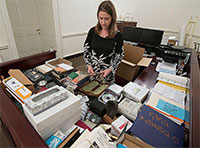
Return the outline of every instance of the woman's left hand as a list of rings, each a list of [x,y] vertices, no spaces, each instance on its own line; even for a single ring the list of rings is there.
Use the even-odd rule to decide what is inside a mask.
[[[109,68],[107,69],[106,69],[100,72],[104,74],[103,75],[104,78],[113,70]]]

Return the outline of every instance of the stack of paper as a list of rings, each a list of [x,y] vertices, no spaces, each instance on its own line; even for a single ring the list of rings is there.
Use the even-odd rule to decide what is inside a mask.
[[[187,129],[189,129],[190,119],[190,111],[189,113],[190,106],[189,108],[190,104],[190,98],[188,93],[186,96],[185,112],[185,120],[184,124]]]
[[[118,107],[118,111],[121,115],[122,114],[128,118],[134,121],[135,120],[142,105],[140,102],[137,103],[127,98],[125,98],[119,103]]]
[[[161,63],[160,61],[157,65],[156,70],[158,72],[162,72],[172,74],[174,74],[175,76],[176,72],[176,65],[178,64],[175,64],[164,62]]]
[[[58,130],[63,128],[67,130],[68,129],[72,127],[80,118],[81,109],[80,104],[80,99],[68,91],[68,98],[65,100],[40,113],[34,116],[24,104],[23,105],[23,109],[26,116],[35,129],[41,136],[44,140],[45,140]]]
[[[113,85],[110,85],[107,89],[113,92],[118,96],[120,95],[123,89],[123,87],[116,84],[111,84]]]
[[[162,83],[159,82],[154,86],[153,91],[154,91],[159,94],[178,103],[182,105],[185,105],[185,92],[175,89],[166,85]]]
[[[128,98],[137,102],[142,102],[145,98],[149,91],[150,90],[137,84],[132,82],[130,82],[124,86],[123,90],[124,96]]]
[[[159,80],[169,83],[179,86],[186,88],[189,88],[190,79],[188,78],[175,75],[166,73],[160,72],[158,77],[157,80]]]
[[[146,104],[146,105],[150,106],[150,107],[166,116],[172,120],[179,124],[182,124],[184,122],[185,116],[185,106],[174,101],[160,95],[154,92],[153,91],[149,99]]]

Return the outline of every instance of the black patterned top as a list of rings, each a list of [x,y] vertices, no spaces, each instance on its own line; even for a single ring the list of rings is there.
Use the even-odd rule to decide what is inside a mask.
[[[109,83],[114,82],[115,78],[115,73],[118,65],[121,61],[123,57],[124,53],[123,46],[123,41],[122,36],[120,32],[117,32],[114,38],[104,38],[95,33],[95,29],[94,27],[89,30],[84,46],[84,59],[86,64],[86,68],[89,64],[90,65],[93,67],[93,71],[96,73],[101,71],[111,67],[112,71],[106,76],[105,81]]]

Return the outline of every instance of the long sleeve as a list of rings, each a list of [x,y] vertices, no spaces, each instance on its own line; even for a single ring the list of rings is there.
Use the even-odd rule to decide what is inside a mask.
[[[117,68],[121,61],[124,55],[123,42],[122,36],[121,33],[118,33],[117,38],[116,36],[115,49],[115,53],[113,55],[112,59],[110,63],[110,67],[114,73],[117,69]]]
[[[90,48],[91,44],[92,36],[92,32],[94,28],[91,28],[88,33],[87,37],[84,44],[84,52],[83,57],[87,66],[89,65],[93,65],[91,63],[91,59],[92,53],[91,55],[92,50],[91,52],[91,46]]]

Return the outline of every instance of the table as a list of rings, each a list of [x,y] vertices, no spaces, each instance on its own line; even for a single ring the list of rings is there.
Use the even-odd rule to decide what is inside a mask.
[[[11,98],[3,90],[0,86],[0,117],[4,127],[4,131],[9,139],[13,146],[18,147],[44,147],[42,148],[48,147],[32,126],[19,110],[13,102]],[[189,140],[189,147],[200,147],[200,90],[199,92],[200,85],[200,81],[199,68],[196,54],[195,50],[192,50],[190,65],[190,74],[191,82],[190,87],[191,91],[190,102],[191,106],[190,111],[190,119]],[[37,66],[43,64],[46,60],[50,59],[55,58],[55,51],[53,52],[47,52],[28,57],[22,58],[8,62],[0,64],[1,74],[9,75],[5,72],[12,68],[18,68],[23,70]],[[144,86],[150,89],[154,86],[158,74],[155,70],[153,65],[150,65],[150,67],[144,69],[144,71],[133,81],[136,83]]]

